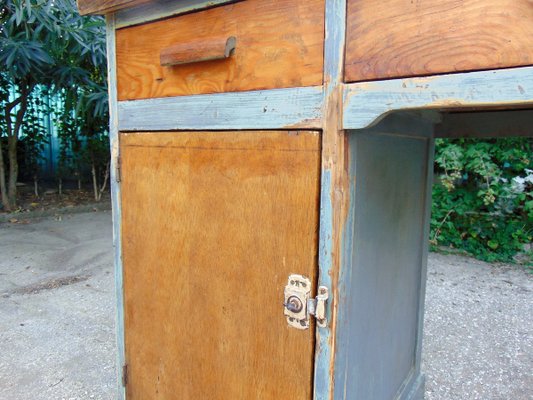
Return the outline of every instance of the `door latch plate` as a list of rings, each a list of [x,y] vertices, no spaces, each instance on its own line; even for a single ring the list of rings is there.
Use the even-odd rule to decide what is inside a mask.
[[[327,327],[326,308],[326,303],[329,294],[328,289],[324,286],[318,287],[318,293],[316,298],[311,298],[311,282],[307,277],[296,274],[291,274],[288,279],[284,292],[284,314],[286,317],[288,325],[297,329],[305,330],[309,328],[310,322],[310,315],[315,316],[318,327]]]
[[[309,319],[307,313],[307,302],[310,297],[311,283],[309,279],[301,275],[293,274],[288,277],[288,282],[285,288],[284,295],[284,315],[286,316],[289,326],[299,329],[309,329]],[[300,303],[302,307],[297,307]]]

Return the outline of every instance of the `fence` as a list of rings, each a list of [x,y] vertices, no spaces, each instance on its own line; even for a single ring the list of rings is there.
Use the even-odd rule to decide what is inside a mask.
[[[35,90],[40,104],[38,107],[32,108],[33,117],[39,121],[39,124],[44,131],[46,139],[38,162],[39,166],[39,176],[42,178],[52,178],[56,176],[58,167],[59,151],[60,144],[57,129],[54,123],[54,119],[52,114],[52,110],[58,110],[63,107],[63,103],[59,94],[51,94],[43,88],[39,88]],[[21,131],[20,140],[24,142],[25,134],[25,127],[23,124]],[[10,92],[10,100],[14,99],[16,95],[13,88]]]

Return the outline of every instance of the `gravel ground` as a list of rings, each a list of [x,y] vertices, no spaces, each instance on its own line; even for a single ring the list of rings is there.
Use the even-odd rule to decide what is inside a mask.
[[[0,374],[0,400],[115,399],[115,361],[111,221],[109,212],[98,212],[45,219],[27,224],[0,224]],[[516,266],[494,266],[465,257],[430,254],[428,270],[423,365],[426,376],[426,400],[498,399],[531,400],[533,395],[533,276]]]
[[[533,276],[517,266],[503,265],[495,266],[465,257],[431,254],[428,269],[423,356],[423,368],[426,374],[426,400],[462,399],[475,400],[533,400]]]

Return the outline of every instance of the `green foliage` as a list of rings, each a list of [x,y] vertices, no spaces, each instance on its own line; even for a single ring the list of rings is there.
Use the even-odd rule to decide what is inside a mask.
[[[100,114],[94,112],[95,105],[91,98],[82,94],[62,92],[60,96],[62,107],[54,111],[54,123],[57,129],[60,144],[59,151],[58,176],[60,180],[73,175],[81,178],[85,172],[94,169],[96,174],[97,187],[107,171],[109,159],[108,112]],[[78,107],[72,109],[73,97]],[[84,100],[88,104],[83,104]]]
[[[53,85],[57,87],[69,87],[73,85],[94,85],[94,73],[105,66],[105,44],[104,25],[101,18],[89,17],[79,17],[74,0],[4,0],[0,10],[0,61],[5,67],[4,71],[14,84],[33,83]]]
[[[59,150],[58,169],[57,174],[60,181],[65,178],[72,175],[80,176],[81,170],[81,157],[82,141],[79,132],[79,126],[81,123],[81,118],[77,117],[66,101],[66,95],[61,92],[61,107],[52,111],[54,118],[54,124],[56,127],[60,145]]]
[[[36,138],[35,122],[28,115],[32,111],[31,98],[36,96],[38,88],[61,94],[64,100],[63,116],[67,119],[59,125],[65,152],[76,151],[78,144],[70,141],[88,142],[93,136],[107,140],[107,102],[105,44],[105,27],[102,17],[80,17],[74,0],[4,0],[0,5],[0,63],[4,66],[0,72],[0,154],[3,147],[8,147],[7,157],[0,157],[0,186],[4,207],[9,209],[15,206],[18,171],[17,146],[20,135],[27,131],[29,136]],[[7,160],[9,164],[8,191],[3,173],[7,170]],[[75,137],[74,130],[77,135],[87,135],[86,140]],[[3,146],[2,137],[8,138]],[[77,128],[71,126],[74,120]],[[28,129],[20,129],[27,124]],[[39,153],[37,147],[33,153]]]
[[[48,139],[46,135],[47,131],[43,123],[42,115],[48,112],[48,108],[43,104],[42,99],[47,89],[39,88],[31,94],[28,100],[28,109],[24,121],[22,140],[23,148],[21,152],[23,158],[22,171],[36,181],[39,170],[39,163],[42,159],[42,155],[44,146]]]
[[[437,140],[435,157],[436,179],[433,190],[433,202],[430,243],[434,246],[449,246],[463,250],[481,259],[489,261],[512,261],[515,254],[524,251],[524,245],[532,242],[533,232],[533,170],[532,166],[533,140],[525,138],[483,140],[469,139]]]

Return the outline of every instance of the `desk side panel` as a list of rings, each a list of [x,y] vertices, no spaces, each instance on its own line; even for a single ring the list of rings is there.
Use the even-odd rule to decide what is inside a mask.
[[[350,180],[352,187],[349,223],[345,237],[344,263],[341,267],[341,287],[343,291],[340,295],[335,371],[335,399],[354,399],[377,400],[408,399],[414,387],[422,381],[419,368],[420,319],[423,315],[423,295],[425,274],[426,220],[426,207],[428,163],[431,139],[427,137],[393,135],[361,131],[350,131]]]

